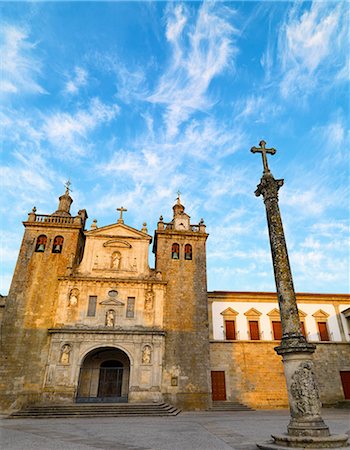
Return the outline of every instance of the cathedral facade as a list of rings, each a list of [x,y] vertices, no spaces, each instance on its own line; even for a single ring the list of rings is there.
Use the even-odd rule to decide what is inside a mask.
[[[208,236],[203,220],[193,225],[179,198],[173,208],[173,219],[166,223],[161,216],[152,240],[145,223],[140,231],[123,223],[124,208],[119,208],[120,216],[116,223],[99,228],[94,220],[89,231],[85,229],[87,214],[83,209],[74,217],[70,211],[72,200],[68,188],[54,213],[47,215],[37,214],[35,207],[24,223],[25,231],[9,295],[2,303],[2,351],[0,393],[2,411],[12,411],[31,404],[86,402],[168,402],[184,410],[207,410],[214,401],[238,401],[253,407],[282,407],[288,405],[282,363],[273,350],[281,338],[281,334],[276,294],[254,293],[207,292],[206,272],[206,241]],[[346,295],[323,295],[299,295],[302,305],[299,312],[308,339],[319,343],[316,358],[317,373],[324,402],[333,404],[349,397],[350,357],[350,298]],[[153,239],[155,267],[149,267],[148,252]]]

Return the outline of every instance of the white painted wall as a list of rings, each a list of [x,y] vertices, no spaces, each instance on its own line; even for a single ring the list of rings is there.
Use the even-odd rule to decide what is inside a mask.
[[[267,314],[271,312],[274,308],[278,308],[278,302],[229,302],[213,301],[212,306],[213,328],[213,340],[224,340],[224,318],[221,313],[228,308],[235,310],[239,314],[235,317],[236,325],[236,334],[237,340],[249,340],[248,327],[248,322],[247,317],[243,314],[253,308],[262,313],[259,319],[260,331],[262,340],[273,340],[273,336],[270,317]],[[321,309],[329,315],[327,322],[331,341],[338,342],[342,340],[338,322],[334,305],[321,303],[298,303],[298,309],[308,315],[304,318],[308,340],[313,341],[319,341],[317,324],[313,314]],[[349,332],[345,317],[342,317],[342,321],[347,334]],[[340,312],[350,306],[348,305],[341,305]],[[349,334],[346,341],[350,341]]]
[[[344,332],[345,330],[346,339],[349,343],[350,341],[350,321],[345,318],[343,314],[340,314],[341,319],[343,324]],[[350,308],[350,304],[340,304],[339,307],[340,312],[344,311],[349,308]]]

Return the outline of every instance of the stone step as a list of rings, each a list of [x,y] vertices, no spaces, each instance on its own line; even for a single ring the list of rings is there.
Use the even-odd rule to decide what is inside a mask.
[[[87,403],[85,404],[57,405],[35,405],[27,407],[19,411],[12,413],[8,418],[46,418],[69,417],[107,417],[130,416],[177,416],[182,411],[167,403],[150,404],[141,403],[137,404],[103,404]]]
[[[338,408],[346,409],[350,409],[350,400],[342,400],[344,401],[339,401],[336,406]]]
[[[213,411],[252,411],[255,410],[246,405],[239,402],[219,401],[214,401],[212,402],[212,406],[210,409]]]

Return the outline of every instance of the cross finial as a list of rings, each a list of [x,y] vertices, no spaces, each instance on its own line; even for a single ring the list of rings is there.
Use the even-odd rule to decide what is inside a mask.
[[[71,183],[69,179],[68,180],[65,184],[66,190],[66,194],[70,194],[68,193],[72,191],[70,188]]]
[[[180,204],[180,197],[181,193],[178,189],[177,194],[177,199],[176,199],[178,204]]]
[[[264,169],[264,174],[267,173],[271,172],[270,171],[268,167],[267,158],[266,154],[268,153],[273,155],[276,153],[276,149],[273,148],[269,149],[265,148],[266,144],[267,143],[263,140],[259,142],[260,147],[252,147],[251,150],[252,153],[257,153],[257,152],[262,154],[263,165]]]
[[[120,208],[116,208],[118,209],[116,210],[120,212],[120,216],[117,222],[118,223],[124,223],[123,216],[123,212],[125,212],[128,210],[126,209],[122,206]]]

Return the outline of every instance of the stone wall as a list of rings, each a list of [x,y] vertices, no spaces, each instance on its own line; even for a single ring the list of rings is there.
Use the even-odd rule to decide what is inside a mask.
[[[163,388],[164,398],[168,401],[183,409],[191,410],[200,409],[208,409],[209,403],[209,348],[208,311],[206,281],[206,263],[205,242],[207,237],[206,233],[183,231],[156,231],[156,269],[162,272],[164,281],[168,282],[166,289],[166,298],[164,304],[164,328],[166,332],[165,349],[165,359],[163,379]],[[193,252],[193,260],[184,260],[184,244],[191,244]],[[172,243],[178,243],[180,247],[180,259],[171,259]]]
[[[321,402],[322,401],[324,405],[332,405],[340,401],[344,400],[344,395],[339,372],[342,371],[350,371],[350,343],[326,343],[318,344],[314,354],[315,372],[320,389]]]
[[[288,400],[282,362],[281,357],[275,353],[274,347],[279,343],[262,341],[248,341],[224,342],[210,341],[210,365],[212,371],[225,371],[227,401],[239,401],[254,408],[280,408],[288,406]],[[345,343],[319,343],[314,356],[316,377],[320,388],[320,396],[324,405],[330,405],[344,399],[339,370],[350,370],[350,345]]]

